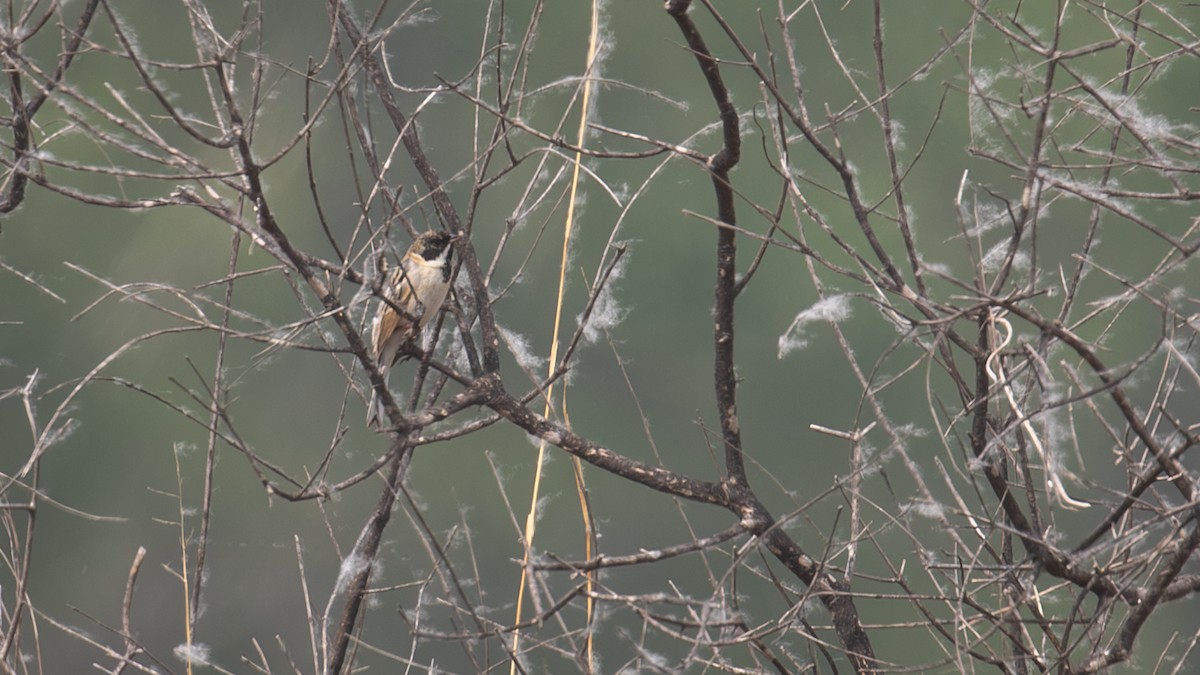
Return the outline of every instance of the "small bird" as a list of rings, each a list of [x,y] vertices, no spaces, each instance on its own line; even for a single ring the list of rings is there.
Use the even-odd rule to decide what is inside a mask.
[[[440,309],[450,288],[452,244],[457,238],[443,232],[427,232],[417,237],[403,258],[400,265],[388,274],[383,290],[385,300],[381,300],[372,323],[371,353],[386,383],[390,368],[400,360],[400,348],[418,338],[424,328]],[[382,403],[373,391],[368,410],[367,424],[378,432],[385,417]]]

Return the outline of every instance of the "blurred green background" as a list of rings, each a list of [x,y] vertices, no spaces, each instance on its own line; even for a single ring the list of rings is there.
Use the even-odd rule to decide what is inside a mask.
[[[574,429],[631,457],[656,462],[650,439],[667,467],[705,479],[719,476],[712,384],[713,227],[682,212],[714,213],[711,183],[701,166],[653,161],[587,160],[609,189],[585,178],[565,313],[571,331],[610,236],[626,244],[628,263],[614,289],[625,316],[606,342],[585,345],[569,378],[568,405]],[[178,672],[183,668],[170,652],[183,641],[184,590],[170,570],[179,571],[180,502],[187,535],[196,534],[207,433],[154,398],[117,383],[96,381],[68,409],[75,431],[46,454],[37,479],[47,496],[80,511],[123,520],[98,522],[44,505],[38,510],[31,585],[46,672],[85,672],[114,662],[47,623],[41,612],[120,650],[121,640],[99,624],[118,628],[126,573],[139,546],[148,549],[132,609],[137,638]],[[65,299],[62,303],[6,270],[0,276],[0,389],[20,388],[36,373],[36,420],[43,425],[78,380],[123,344],[180,322],[140,303],[111,297],[78,318],[107,288],[76,268],[116,284],[159,283],[190,289],[227,273],[230,228],[197,209],[101,210],[31,186],[23,206],[0,223],[0,258]],[[211,646],[214,663],[248,673],[256,639],[273,667],[283,672],[285,649],[306,673],[312,669],[296,543],[304,556],[307,587],[320,614],[381,484],[372,479],[321,504],[269,498],[241,454],[219,446],[204,604],[195,640]],[[766,503],[782,515],[809,501],[850,470],[845,443],[809,431],[810,423],[849,431],[870,422],[858,385],[827,325],[809,324],[807,347],[780,360],[777,343],[796,315],[818,300],[802,257],[772,249],[738,304],[739,414],[756,482]],[[523,519],[536,449],[527,437],[501,425],[461,440],[419,449],[407,480],[426,522],[472,582],[468,593],[498,622],[511,621],[521,549],[501,491]],[[387,442],[362,428],[363,408],[331,356],[302,350],[262,354],[262,344],[232,341],[225,362],[229,414],[241,436],[260,455],[295,477],[313,471],[338,438],[330,479],[347,477],[384,451]],[[1007,169],[967,152],[971,134],[963,63],[944,56],[892,100],[891,113],[903,123],[901,156],[912,165],[905,192],[927,261],[966,278],[972,271],[953,204],[961,177],[1017,200],[1020,186]],[[713,151],[715,113],[700,72],[659,3],[612,3],[605,12],[603,76],[662,96],[611,84],[598,90],[597,123]],[[547,358],[564,210],[557,199],[522,212],[528,184],[546,185],[532,158],[483,195],[472,226],[483,263],[489,263],[507,220],[518,226],[498,265],[494,289],[520,279],[494,306],[499,322]],[[254,131],[258,160],[273,156],[303,124],[304,68],[330,41],[325,4],[263,2],[261,37],[269,90]],[[469,76],[478,57],[486,7],[481,3],[441,2],[423,6],[385,42],[392,75],[400,86],[417,89]],[[825,24],[800,19],[791,26],[813,116],[862,104],[830,56],[826,32],[860,83],[870,83],[872,5],[819,2]],[[547,131],[563,116],[584,63],[590,9],[583,2],[545,5],[527,76],[530,88],[558,83],[525,102],[520,117]],[[183,391],[203,392],[213,375],[217,334],[200,330],[142,340],[102,370],[202,415],[203,407]],[[603,552],[623,554],[688,540],[678,509],[664,496],[587,469]],[[771,108],[714,21],[696,12],[705,37],[719,56],[743,122],[743,161],[732,177],[745,200],[772,206],[780,188],[762,149]],[[929,60],[970,17],[965,2],[884,3],[889,75],[896,84]],[[359,206],[370,181],[351,171],[341,117],[331,109],[313,131],[320,204],[342,243],[365,212],[381,226],[383,205]],[[417,117],[423,142],[461,212],[466,211],[472,153],[476,109],[464,98],[442,94]],[[263,174],[276,217],[299,247],[333,259],[317,219],[299,147]],[[909,452],[931,476],[935,457],[950,463],[929,417],[926,388],[950,396],[940,373],[921,366],[881,394],[895,424],[912,426]],[[195,59],[183,9],[173,3],[125,1],[117,11],[147,58],[181,64]],[[565,454],[551,449],[536,548],[577,560],[583,556],[577,503]],[[70,73],[70,84],[115,110],[109,86],[152,117],[162,112],[122,59],[89,52]],[[862,364],[880,363],[880,381],[922,357],[911,345],[889,352],[900,336],[864,300],[843,325]],[[669,590],[704,598],[711,590],[702,568],[691,557],[603,576],[617,593]],[[375,584],[406,584],[425,578],[434,568],[410,516],[395,514]],[[871,204],[891,188],[877,124],[866,114],[845,123],[841,140]],[[236,308],[276,326],[305,318],[287,279],[277,272],[245,278],[234,291]],[[1146,274],[1164,253],[1157,240],[1113,218],[1094,253],[1096,261],[1134,279]],[[1072,264],[1089,215],[1086,204],[1062,200],[1043,218],[1042,263],[1048,271]],[[1195,119],[1195,61],[1167,73],[1138,96],[1143,109],[1178,124]],[[834,495],[815,502],[788,529],[813,554],[846,537],[844,500]],[[415,588],[386,594],[369,610],[364,637],[373,644],[407,655],[410,639],[396,607],[415,608]],[[1110,331],[1108,359],[1122,364],[1151,349],[1163,329],[1156,313],[1129,312]],[[27,460],[32,436],[19,397],[0,399],[0,469],[11,475]],[[997,94],[1018,96],[1021,64],[994,33],[976,41],[972,66],[995,77]],[[47,173],[81,189],[134,198],[164,196],[177,186],[170,181],[115,180],[50,167]],[[876,652],[887,660],[935,660],[932,638],[897,629],[874,634]],[[81,133],[64,133],[42,147],[47,155],[100,165],[121,161]],[[161,73],[180,108],[211,116],[203,82],[195,70]],[[598,629],[605,673],[631,657],[628,618],[617,615]],[[746,573],[739,588],[749,615],[764,620],[787,609],[769,583]],[[1195,602],[1180,602],[1155,619],[1165,627],[1144,633],[1139,646],[1196,630]],[[474,668],[454,643],[422,642],[415,661],[461,673]],[[893,494],[877,479],[868,488],[886,511],[913,496],[908,474],[891,460],[884,464]],[[806,197],[855,245],[863,244],[842,201],[816,188]],[[724,2],[731,24],[762,59],[767,53],[756,11]],[[1167,204],[1138,205],[1139,213],[1179,236],[1196,212]],[[818,184],[835,185],[834,176],[805,144],[795,143],[792,169]],[[684,504],[691,524],[701,536],[732,524],[728,513]],[[419,179],[401,152],[391,164],[389,180],[411,204]],[[505,42],[519,43],[531,3],[509,1]],[[892,530],[879,539],[896,547],[892,563],[920,564],[903,532]],[[885,602],[859,606],[869,623],[913,618]],[[1064,49],[1105,38],[1103,27],[1082,17]],[[239,269],[267,268],[276,262],[243,238]],[[213,2],[212,13],[220,30],[235,31],[242,8]],[[631,152],[645,146],[593,132],[588,144]],[[1088,464],[1097,483],[1110,483],[1119,471],[1106,457]],[[509,390],[524,392],[529,382],[506,353]],[[1092,301],[1122,290],[1099,277],[1085,288]],[[1089,514],[1069,514],[1059,524],[1067,534],[1094,523]],[[184,302],[147,287],[145,298],[186,313]],[[393,138],[377,108],[371,122],[385,152]],[[1175,399],[1192,421],[1200,401],[1193,389]],[[66,127],[53,109],[38,119],[44,135]],[[764,233],[767,225],[741,203],[742,227]],[[100,17],[91,38],[113,47],[111,23]],[[417,229],[436,226],[430,206],[411,210]],[[1080,431],[1097,455],[1109,450],[1098,429]],[[1195,298],[1195,275],[1162,280]],[[545,659],[533,672],[575,670],[569,660]],[[814,228],[809,237],[826,256],[846,261]],[[30,45],[34,57],[56,54],[56,37]],[[393,372],[393,389],[407,394],[411,366]],[[1120,67],[1107,51],[1090,65],[1100,74]],[[888,575],[874,555],[860,560],[860,572]],[[424,617],[436,631],[453,629],[435,607]],[[398,93],[409,111],[426,100],[426,91]],[[771,46],[782,60],[777,22],[766,20]],[[247,97],[249,57],[241,57],[238,85]],[[201,153],[217,168],[233,166],[217,149]],[[390,661],[364,653],[360,661],[395,673]],[[5,607],[12,607],[12,576],[0,576]],[[885,244],[899,256],[903,242],[890,228]],[[742,239],[742,269],[757,247]],[[830,277],[833,292],[859,291]],[[383,26],[407,9],[389,6]],[[518,151],[541,146],[517,135]],[[581,625],[581,608],[572,606],[568,620]],[[223,285],[200,292],[220,301]],[[730,561],[711,557],[720,574]],[[307,307],[320,304],[302,287]]]

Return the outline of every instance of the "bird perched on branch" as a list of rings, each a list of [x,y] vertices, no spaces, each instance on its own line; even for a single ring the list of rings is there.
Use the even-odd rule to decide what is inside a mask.
[[[423,329],[440,309],[450,288],[452,245],[457,238],[443,232],[427,232],[417,237],[404,256],[399,267],[389,272],[382,288],[383,294],[371,326],[371,354],[386,383],[391,366],[402,359],[401,348],[417,339]],[[386,417],[381,400],[373,390],[366,423],[373,429],[380,430],[382,421]]]

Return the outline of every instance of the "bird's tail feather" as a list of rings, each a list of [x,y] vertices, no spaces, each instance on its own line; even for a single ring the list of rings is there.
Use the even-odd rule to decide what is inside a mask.
[[[367,426],[376,431],[381,431],[381,421],[386,418],[382,401],[373,390],[368,408],[367,421]]]
[[[386,413],[382,399],[378,395],[372,386],[371,398],[367,408],[367,426],[377,432],[382,430],[384,423],[387,419]],[[381,374],[385,383],[388,381],[388,375],[391,367],[380,362],[379,366]]]

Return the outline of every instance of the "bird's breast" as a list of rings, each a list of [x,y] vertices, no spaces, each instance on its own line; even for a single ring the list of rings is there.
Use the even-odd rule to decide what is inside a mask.
[[[448,292],[449,284],[444,278],[442,266],[427,264],[417,266],[415,270],[410,270],[420,305],[423,310],[419,325],[423,328],[436,314],[440,308]]]

